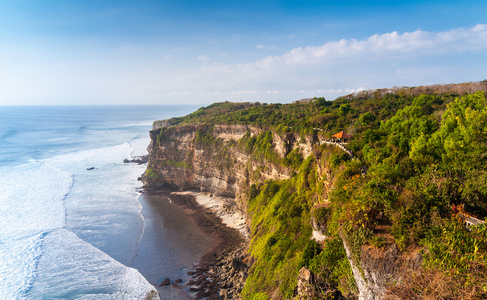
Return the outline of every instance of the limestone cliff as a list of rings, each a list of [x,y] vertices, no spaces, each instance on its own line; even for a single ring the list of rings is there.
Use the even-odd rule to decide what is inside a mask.
[[[381,248],[378,248],[372,245],[364,245],[360,247],[360,252],[357,259],[353,254],[347,238],[342,238],[349,262],[350,262],[359,293],[359,299],[367,300],[382,299],[384,298],[388,288],[393,285],[401,282],[405,275],[420,270],[423,258],[419,251],[410,251],[406,252],[400,251],[394,243],[388,244]]]
[[[195,189],[233,200],[231,204],[246,215],[248,192],[250,185],[270,179],[276,180],[289,178],[293,170],[268,161],[257,160],[238,143],[246,137],[254,137],[264,132],[261,128],[243,125],[214,125],[196,124],[173,126],[167,121],[156,121],[151,132],[151,142],[148,149],[150,158],[147,170],[143,177],[143,182],[148,186],[168,185],[183,190]],[[393,245],[383,249],[377,249],[372,246],[362,246],[359,263],[353,259],[347,241],[343,239],[358,290],[359,299],[380,299],[384,294],[389,284],[401,280],[402,274],[420,267],[421,256],[406,257]],[[313,137],[308,137],[299,144],[294,134],[288,133],[283,137],[275,133],[272,136],[272,147],[280,159],[296,149],[305,157],[314,155],[312,151]],[[324,184],[323,193],[313,200],[317,207],[327,204],[328,193],[332,188],[335,178],[326,162],[327,157],[321,157],[317,164],[317,176]],[[250,219],[246,220],[250,228]],[[332,289],[327,292],[334,293]],[[314,230],[320,230],[315,226]]]
[[[271,163],[267,164],[255,160],[245,151],[235,144],[245,135],[255,136],[261,133],[262,129],[250,126],[240,125],[189,125],[168,127],[161,127],[169,124],[164,121],[157,121],[151,133],[151,142],[148,149],[150,158],[147,170],[142,179],[145,185],[151,186],[170,185],[182,190],[195,189],[224,197],[235,198],[239,208],[245,211],[245,203],[242,198],[250,184],[269,179],[282,179],[289,178],[289,169]],[[274,133],[273,138],[273,147],[280,157],[295,148],[295,139],[292,135],[284,139]],[[303,147],[305,151],[309,151],[309,147]]]
[[[142,181],[149,186],[171,185],[180,189],[197,189],[233,200],[229,203],[242,211],[252,232],[251,242],[248,250],[252,263],[242,294],[243,298],[263,298],[288,299],[292,296],[299,270],[303,266],[312,271],[316,282],[320,281],[339,291],[346,297],[359,296],[366,299],[377,299],[392,293],[395,287],[388,289],[390,284],[399,283],[401,295],[414,294],[419,299],[436,276],[446,278],[450,284],[431,290],[431,296],[460,295],[471,290],[480,299],[487,297],[485,273],[487,244],[482,225],[471,231],[458,224],[456,206],[466,204],[473,214],[481,219],[487,215],[485,179],[487,175],[485,132],[481,130],[486,110],[485,81],[478,92],[461,96],[463,92],[432,89],[420,89],[425,95],[414,94],[414,89],[405,88],[364,94],[327,101],[323,98],[309,99],[288,104],[216,103],[188,115],[154,123],[149,149],[150,160]],[[353,136],[345,145],[331,140],[335,133],[345,130]],[[431,272],[430,281],[420,281],[426,271]],[[422,253],[429,270],[421,270],[422,257]],[[468,272],[480,266],[480,271]],[[418,275],[407,276],[410,271]]]

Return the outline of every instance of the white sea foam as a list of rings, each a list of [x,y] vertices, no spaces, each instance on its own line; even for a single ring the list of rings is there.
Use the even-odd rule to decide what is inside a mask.
[[[65,200],[67,218],[65,227],[76,234],[82,239],[103,251],[120,262],[128,265],[136,254],[138,245],[143,229],[143,220],[140,203],[136,200],[139,195],[135,189],[143,185],[136,180],[144,171],[145,165],[124,164],[122,160],[134,158],[134,153],[146,154],[145,148],[148,143],[147,138],[120,145],[96,149],[90,149],[68,154],[59,155],[45,161],[51,165],[75,174],[75,183],[69,197]],[[92,167],[96,169],[86,170]]]
[[[57,229],[47,234],[43,240],[44,252],[39,261],[38,268],[43,271],[38,274],[32,286],[26,294],[26,298],[33,299],[40,299],[47,295],[51,298],[68,299],[142,299],[152,291],[153,299],[157,299],[157,293],[152,285],[147,282],[137,270],[127,267],[116,261],[103,252],[80,239],[74,234],[64,229]]]
[[[2,284],[0,284],[0,299],[17,299],[21,298],[25,291],[33,281],[37,262],[41,254],[41,234],[30,237],[27,237],[23,239],[15,240],[11,240],[0,243],[0,278],[2,278]]]
[[[82,299],[119,298],[139,298],[153,289],[138,272],[123,265],[133,260],[143,232],[144,223],[136,189],[142,185],[136,180],[144,171],[145,165],[124,164],[122,160],[145,154],[151,122],[146,121],[160,117],[168,117],[180,111],[190,112],[190,108],[180,109],[167,108],[49,107],[22,107],[0,111],[0,134],[2,141],[0,155],[0,299],[54,298],[65,290],[65,296],[75,295]]]
[[[11,168],[1,168],[0,173],[0,248],[0,278],[4,279],[0,287],[0,299],[40,298],[44,295],[51,297],[92,299],[139,299],[145,297],[153,288],[139,272],[120,263],[129,263],[136,254],[144,224],[135,188],[142,185],[135,180],[144,172],[145,165],[123,164],[123,159],[145,154],[145,147],[148,143],[147,138],[120,145],[96,149],[91,149],[60,155],[40,161],[31,160],[28,164]],[[96,169],[86,170],[93,165]]]
[[[144,126],[145,127],[152,126],[153,122],[151,121],[139,121],[141,122],[136,122],[128,124],[118,125],[117,127],[121,128],[130,127],[140,127]]]
[[[35,273],[37,259],[41,254],[41,239],[45,233],[64,226],[65,215],[63,200],[70,190],[73,181],[72,174],[34,161],[27,164],[13,168],[1,168],[0,173],[0,276],[4,281],[0,286],[0,299],[14,299],[20,297],[32,281]]]

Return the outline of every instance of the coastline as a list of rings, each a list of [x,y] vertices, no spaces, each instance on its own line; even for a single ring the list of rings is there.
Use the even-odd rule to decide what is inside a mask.
[[[187,273],[201,257],[213,247],[214,239],[196,227],[185,209],[175,204],[167,196],[168,192],[158,193],[153,193],[146,191],[139,198],[145,223],[144,234],[141,239],[137,254],[130,266],[138,270],[157,290],[161,300],[178,299],[190,299],[182,284],[174,285],[166,285],[162,284],[167,278],[173,283],[179,278],[184,285],[190,278]]]
[[[164,251],[161,245],[156,245],[152,250],[141,244],[138,256],[139,263],[133,266],[139,270],[158,289],[161,299],[233,299],[242,289],[248,270],[245,253],[243,246],[247,239],[242,232],[247,230],[242,224],[243,220],[242,216],[234,218],[218,209],[224,207],[223,203],[217,203],[219,199],[195,192],[179,192],[169,188],[156,188],[144,187],[141,197],[142,205],[151,211],[143,214],[147,221],[154,223],[146,233],[153,236],[145,239],[155,239],[159,238],[150,231],[160,230],[152,227],[157,226],[165,227],[169,225],[154,221],[158,214],[161,219],[167,216],[163,210],[168,209],[167,204],[171,205],[170,211],[176,208],[179,220],[186,217],[193,227],[190,231],[196,231],[194,237],[200,237],[202,233],[212,240],[211,244],[199,257],[195,257],[191,265],[186,258],[186,266],[172,273],[167,270],[161,270],[162,266],[154,266],[154,260],[149,255],[158,256],[154,251]],[[145,252],[150,252],[145,254],[145,263],[141,262]],[[155,274],[155,269],[159,269],[160,275]],[[228,277],[235,277],[233,281],[228,281]],[[188,248],[188,244],[179,247]],[[183,235],[177,238],[186,239]],[[209,241],[205,238],[204,244]],[[179,253],[174,256],[184,255]],[[162,256],[168,255],[165,252]],[[237,268],[239,272],[235,272]]]
[[[240,232],[240,233],[246,241],[250,238],[250,231],[246,225],[245,218],[242,213],[229,203],[231,200],[231,198],[219,197],[209,193],[190,191],[185,191],[181,192],[173,192],[170,194],[177,195],[188,195],[193,196],[198,204],[203,207],[211,210],[217,217],[221,218],[223,224],[228,227],[232,228]]]

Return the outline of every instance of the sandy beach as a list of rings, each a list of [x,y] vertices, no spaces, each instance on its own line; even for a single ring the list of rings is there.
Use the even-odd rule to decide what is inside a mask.
[[[174,192],[171,194],[180,195],[190,195],[194,197],[199,205],[206,208],[211,210],[217,217],[221,218],[223,224],[240,232],[242,236],[247,240],[250,236],[250,232],[246,225],[244,216],[241,212],[237,210],[229,203],[232,199],[222,197],[214,196],[208,193],[197,192],[193,191],[186,191],[182,192]]]
[[[145,223],[144,233],[140,242],[137,255],[130,266],[135,268],[153,285],[157,288],[161,299],[191,299],[188,295],[189,290],[184,285],[190,277],[187,273],[198,263],[200,259],[213,248],[216,242],[214,238],[203,231],[197,226],[188,210],[172,201],[167,192],[146,192],[139,198]],[[165,279],[169,279],[171,284],[164,286],[160,286]],[[179,285],[174,282],[179,279],[183,280]]]
[[[145,222],[144,234],[140,242],[137,255],[130,266],[135,268],[152,284],[157,288],[161,299],[189,299],[197,297],[196,292],[197,286],[187,284],[191,279],[192,270],[199,266],[211,264],[212,260],[218,257],[222,251],[235,248],[242,243],[245,230],[242,216],[231,216],[220,212],[217,208],[222,206],[218,199],[193,192],[175,192],[165,189],[148,189],[140,196],[139,201],[143,207],[142,212]],[[160,286],[165,279],[169,279],[169,285]]]

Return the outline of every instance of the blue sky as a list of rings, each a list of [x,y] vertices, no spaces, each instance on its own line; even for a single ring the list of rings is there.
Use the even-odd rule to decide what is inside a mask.
[[[226,100],[235,101],[287,102],[309,97],[323,96],[328,99],[365,89],[485,80],[487,75],[487,5],[485,1],[304,1],[139,1],[1,0],[0,5],[0,105],[37,104],[204,104]]]

